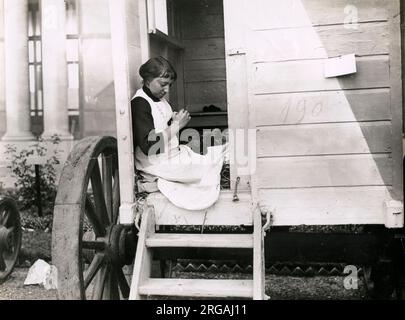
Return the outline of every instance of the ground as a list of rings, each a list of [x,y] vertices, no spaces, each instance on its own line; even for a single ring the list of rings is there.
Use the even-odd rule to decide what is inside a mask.
[[[324,276],[310,277],[292,277],[269,275],[266,278],[266,293],[274,300],[367,300],[368,296],[367,291],[362,281],[359,282],[358,289],[346,290],[343,285],[344,277],[328,277]],[[16,268],[9,279],[0,286],[0,300],[53,300],[57,299],[57,295],[56,290],[46,290],[41,286],[24,286],[23,284],[29,268]]]
[[[29,268],[15,268],[13,272],[7,281],[0,285],[0,300],[57,300],[57,295],[56,290],[46,290],[41,286],[37,285],[33,286],[24,286],[23,284],[28,272]]]
[[[340,276],[326,276],[298,277],[278,276],[269,274],[266,278],[266,292],[273,300],[368,300],[369,298],[363,278],[359,278],[358,289],[344,289],[344,277]],[[56,290],[46,290],[41,286],[24,286],[23,284],[28,272],[30,265],[40,258],[50,262],[51,237],[51,233],[38,230],[25,230],[23,233],[23,241],[19,265],[13,272],[7,281],[0,285],[0,300],[53,300],[57,299],[57,295]],[[209,278],[213,277],[220,278],[227,276],[224,272],[219,274],[207,273],[203,274],[189,272],[185,273],[179,272],[175,276],[184,277],[205,277]],[[246,277],[246,274],[238,274],[237,277]]]

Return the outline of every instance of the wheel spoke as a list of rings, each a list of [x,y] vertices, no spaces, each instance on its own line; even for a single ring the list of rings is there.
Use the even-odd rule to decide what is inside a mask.
[[[6,226],[9,220],[10,216],[10,212],[7,210],[5,210],[3,214],[3,217],[1,223],[4,226]]]
[[[7,267],[3,256],[3,252],[0,252],[0,271],[5,271]]]
[[[97,253],[93,259],[90,265],[86,271],[86,274],[84,278],[84,288],[87,289],[89,285],[103,264],[105,255],[101,253]]]
[[[111,295],[111,299],[114,300],[120,300],[119,286],[118,283],[117,276],[116,272],[112,272],[110,276],[110,281]]]
[[[105,248],[106,246],[104,241],[97,241],[85,240],[87,241],[82,241],[82,249],[99,250],[101,251],[106,249]]]
[[[117,279],[116,274],[114,269],[116,269],[111,265],[109,266],[106,284],[103,295],[103,300],[119,300],[119,295]]]
[[[100,221],[102,217],[98,217],[96,210],[92,202],[89,197],[88,195],[86,198],[86,215],[89,221],[93,228],[96,237],[101,237],[105,236],[106,232],[105,228],[103,227],[103,223]]]
[[[93,291],[92,298],[94,300],[101,300],[103,296],[103,293],[106,281],[108,269],[109,269],[108,265],[104,264],[101,268],[100,272],[98,273],[98,277],[97,277],[95,286]]]
[[[130,291],[130,288],[123,272],[121,268],[117,268],[116,271],[117,278],[120,290],[122,295],[124,299],[128,299]]]
[[[113,165],[112,159],[112,155],[109,155],[103,154],[102,159],[102,180],[104,193],[104,197],[106,202],[106,207],[109,217],[110,221],[113,222],[113,208],[112,210],[113,203],[112,196],[113,198],[112,191],[112,176],[113,172],[112,163]]]
[[[108,226],[110,223],[107,210],[106,208],[106,204],[104,195],[103,186],[100,173],[100,169],[97,161],[95,159],[95,163],[91,177],[91,183],[94,197],[96,210],[99,214],[101,222],[102,222],[103,226]]]

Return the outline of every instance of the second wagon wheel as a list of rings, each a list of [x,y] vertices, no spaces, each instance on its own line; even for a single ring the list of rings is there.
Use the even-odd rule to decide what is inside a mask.
[[[131,264],[135,253],[136,241],[132,228],[118,224],[118,214],[120,202],[118,160],[116,139],[112,137],[89,137],[80,141],[73,149],[62,171],[55,203],[53,228],[52,251],[53,264],[58,268],[58,299],[103,299],[112,300],[129,298],[129,285],[123,270],[124,265]]]
[[[21,229],[20,216],[15,201],[10,198],[0,199],[0,283],[4,281],[11,273],[17,261],[21,245],[22,234]]]

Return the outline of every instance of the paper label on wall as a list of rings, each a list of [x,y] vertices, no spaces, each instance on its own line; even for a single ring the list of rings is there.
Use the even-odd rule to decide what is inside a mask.
[[[345,55],[335,58],[331,58],[325,61],[324,70],[325,78],[335,77],[340,76],[352,74],[357,72],[355,54],[348,54],[350,55]]]

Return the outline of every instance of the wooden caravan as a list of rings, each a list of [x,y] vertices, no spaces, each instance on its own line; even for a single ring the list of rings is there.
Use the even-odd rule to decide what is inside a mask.
[[[117,139],[94,137],[83,140],[72,153],[62,175],[55,211],[53,257],[59,271],[59,292],[61,298],[91,298],[117,298],[143,299],[151,295],[216,297],[266,298],[264,287],[264,264],[273,251],[271,236],[264,237],[268,228],[308,225],[371,225],[400,231],[403,227],[402,114],[401,51],[399,1],[294,0],[280,1],[256,0],[110,0],[110,11],[117,126]],[[191,212],[177,208],[158,193],[150,195],[141,209],[137,206],[130,112],[130,100],[141,84],[137,71],[143,62],[154,55],[164,55],[174,63],[179,73],[176,85],[170,92],[170,100],[174,108],[188,108],[193,117],[190,127],[228,129],[231,148],[230,189],[223,191],[217,203],[206,211]],[[201,280],[152,278],[152,263],[159,248],[170,248],[174,254],[178,249],[203,248],[237,251],[249,250],[253,265],[253,277],[249,280]],[[249,226],[250,233],[192,234],[164,233],[165,227],[174,225],[195,226]],[[131,264],[135,255],[130,287],[121,267]],[[220,112],[203,112],[208,105],[219,106]],[[248,156],[239,161],[238,152],[249,150]],[[81,187],[73,191],[72,182]]]

